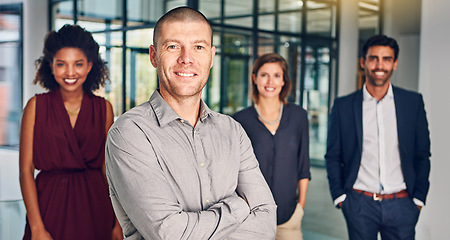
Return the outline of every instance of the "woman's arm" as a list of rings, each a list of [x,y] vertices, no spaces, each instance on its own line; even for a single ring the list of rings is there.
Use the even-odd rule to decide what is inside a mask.
[[[112,106],[110,102],[106,100],[105,99],[106,105],[106,116],[105,129],[106,133],[105,138],[108,133],[108,132],[114,121],[114,115]],[[102,171],[106,181],[107,181],[106,176],[106,171],[105,164],[103,161],[103,164]]]
[[[305,206],[308,185],[311,177],[310,170],[309,146],[309,124],[307,114],[307,112],[303,109],[300,121],[300,133],[301,139],[300,143],[299,166],[299,179],[298,185],[299,197],[298,202],[304,210]]]
[[[308,186],[309,182],[309,179],[307,178],[303,179],[301,179],[298,183],[299,194],[299,198],[298,203],[302,206],[303,210],[305,207],[307,191]]]
[[[114,121],[114,115],[112,106],[110,102],[106,100],[105,99],[106,105],[106,121],[105,126],[106,134],[107,134]],[[123,239],[123,235],[122,230],[118,221],[116,217],[115,218],[115,223],[112,234],[112,240],[121,240]],[[106,176],[106,172],[105,163],[103,163],[103,169],[102,167],[104,178],[105,176],[105,181],[107,182]]]
[[[35,119],[36,97],[30,99],[25,108],[22,119],[20,137],[19,155],[20,181],[21,189],[25,206],[27,211],[27,215],[32,235],[32,239],[53,239],[46,230],[42,220],[38,203],[37,192],[34,176],[35,167],[33,161],[33,145],[34,125]]]

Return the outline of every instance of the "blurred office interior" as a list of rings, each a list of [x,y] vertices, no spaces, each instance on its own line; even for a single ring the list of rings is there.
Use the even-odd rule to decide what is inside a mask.
[[[217,51],[210,78],[203,92],[203,99],[213,110],[229,114],[251,105],[250,92],[250,74],[253,61],[259,55],[270,52],[277,52],[288,60],[293,87],[288,100],[302,106],[308,111],[310,126],[310,153],[312,164],[312,180],[310,184],[303,223],[305,239],[322,240],[347,239],[345,222],[340,211],[334,208],[328,189],[324,159],[329,111],[335,98],[349,93],[361,87],[363,78],[359,66],[360,46],[369,37],[375,34],[384,34],[396,38],[400,46],[399,65],[392,78],[393,84],[423,93],[431,132],[432,154],[431,188],[427,205],[423,210],[417,228],[417,239],[446,239],[450,232],[448,225],[449,208],[445,201],[450,195],[446,187],[445,169],[450,169],[444,150],[444,136],[449,134],[449,112],[444,91],[449,88],[447,69],[450,55],[450,34],[448,30],[450,2],[437,0],[192,0],[0,0],[0,239],[20,239],[25,225],[25,210],[21,196],[18,177],[18,156],[20,119],[24,105],[34,94],[44,92],[41,87],[32,84],[35,72],[35,61],[41,54],[44,36],[49,30],[58,29],[63,25],[76,23],[92,32],[101,49],[102,56],[108,63],[111,81],[96,93],[112,102],[116,117],[133,107],[148,100],[151,93],[158,87],[156,71],[149,62],[148,48],[152,41],[153,28],[157,19],[172,8],[185,5],[200,10],[211,22],[213,29],[213,42]]]

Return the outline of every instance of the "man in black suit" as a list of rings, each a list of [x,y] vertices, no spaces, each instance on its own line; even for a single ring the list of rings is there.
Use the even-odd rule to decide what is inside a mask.
[[[363,47],[363,56],[360,60],[360,64],[364,68],[366,80],[362,89],[335,100],[329,119],[327,150],[325,157],[331,194],[335,205],[342,209],[347,225],[350,240],[360,239],[364,240],[377,239],[378,231],[383,239],[414,239],[416,225],[420,211],[425,202],[429,187],[430,157],[430,143],[428,125],[423,100],[420,94],[393,86],[390,82],[391,75],[397,67],[399,47],[395,39],[382,35],[377,35],[369,39]]]

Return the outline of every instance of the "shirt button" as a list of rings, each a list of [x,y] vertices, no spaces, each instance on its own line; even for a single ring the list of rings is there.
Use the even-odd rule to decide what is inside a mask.
[[[205,201],[208,205],[210,201],[208,200],[210,199],[206,199]]]
[[[180,119],[180,122],[183,123],[186,121],[184,119]]]
[[[204,163],[200,163],[200,167],[204,167]]]

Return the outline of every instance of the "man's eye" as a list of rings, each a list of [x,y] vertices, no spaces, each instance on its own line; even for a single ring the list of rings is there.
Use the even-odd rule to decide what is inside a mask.
[[[196,46],[197,51],[198,50],[201,50],[205,48],[202,46]]]
[[[169,44],[168,49],[176,49],[176,46],[174,45],[170,45]]]

